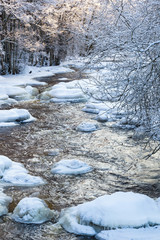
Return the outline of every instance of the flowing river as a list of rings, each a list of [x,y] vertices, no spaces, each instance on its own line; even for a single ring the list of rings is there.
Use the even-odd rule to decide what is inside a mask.
[[[19,103],[16,107],[28,109],[32,115],[37,118],[37,122],[13,127],[0,129],[0,143],[1,155],[5,155],[15,161],[23,163],[25,167],[33,175],[42,177],[46,181],[45,185],[31,188],[13,187],[5,187],[5,193],[13,198],[13,203],[10,205],[9,212],[12,212],[16,205],[22,198],[30,196],[38,197],[46,201],[48,205],[51,209],[57,210],[57,215],[62,209],[92,200],[102,195],[112,193],[118,191],[132,191],[146,194],[152,197],[160,197],[160,167],[159,152],[148,159],[144,158],[150,151],[148,145],[145,149],[145,139],[135,141],[133,138],[133,132],[111,128],[110,123],[99,123],[100,129],[92,133],[87,133],[77,132],[76,128],[79,123],[95,118],[95,116],[82,111],[84,104],[66,104],[44,103],[37,101]],[[39,225],[30,225],[13,222],[8,215],[1,219],[0,226],[0,240],[70,240],[95,239],[78,236],[65,232],[60,226],[53,225],[52,221]],[[79,159],[91,165],[94,169],[92,172],[86,174],[74,176],[51,174],[51,168],[54,163],[62,159]],[[60,77],[68,77],[69,80],[78,79],[74,72],[69,74],[60,74],[53,77],[42,79],[49,81],[49,86],[55,84]],[[54,149],[59,149],[59,155],[55,156],[49,156],[48,152]],[[46,86],[39,88],[41,92]]]

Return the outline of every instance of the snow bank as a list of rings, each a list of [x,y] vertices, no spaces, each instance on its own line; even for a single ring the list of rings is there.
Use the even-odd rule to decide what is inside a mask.
[[[25,89],[21,87],[17,87],[8,85],[4,86],[1,86],[0,89],[0,96],[2,93],[2,95],[4,94],[9,96],[10,97],[15,97],[15,96],[27,94],[27,90],[26,92]]]
[[[75,72],[72,69],[61,66],[42,67],[26,66],[24,70],[21,74],[15,75],[7,75],[3,77],[0,78],[0,86],[8,85],[17,86],[24,86],[24,87],[28,85],[34,86],[39,85],[46,85],[47,83],[39,81],[33,78],[54,76],[56,74],[72,72]]]
[[[64,229],[68,231],[76,234],[87,235],[96,235],[96,227],[103,228],[123,228],[132,227],[138,228],[144,226],[160,224],[160,207],[158,202],[145,195],[136,193],[128,192],[118,192],[111,195],[105,195],[94,200],[68,209],[63,211],[61,215],[60,222]]]
[[[17,103],[17,101],[20,101],[33,99],[38,95],[38,91],[37,89],[30,86],[24,87],[26,88],[14,86],[7,84],[0,84],[0,105],[6,104],[9,105]]]
[[[60,161],[54,165],[51,171],[54,174],[58,174],[75,175],[82,174],[92,171],[92,167],[91,167],[87,164],[79,160],[71,159],[72,160],[68,159],[64,159]]]
[[[0,155],[0,171],[1,183],[6,183],[10,185],[23,186],[32,186],[44,184],[44,182],[42,179],[42,178],[28,174],[28,172],[21,163],[14,162],[7,157],[2,155]]]
[[[0,106],[4,104],[8,104],[8,105],[17,103],[15,101],[11,101],[14,99],[19,101],[24,100],[29,100],[34,98],[34,97],[38,95],[38,91],[36,88],[32,88],[32,86],[44,85],[48,84],[32,78],[37,78],[53,76],[53,75],[63,73],[74,72],[74,70],[62,66],[44,67],[34,67],[28,66],[24,69],[23,73],[16,75],[7,75],[3,77],[0,77]],[[5,94],[5,98],[4,100],[4,96]]]
[[[103,231],[96,235],[96,239],[101,240],[159,240],[160,238],[160,226],[156,227],[152,227],[136,229],[131,228],[123,229],[111,230],[107,231]]]
[[[80,123],[77,127],[77,131],[86,132],[92,132],[98,130],[99,128],[98,124],[91,122],[84,122]]]
[[[0,216],[4,215],[8,213],[8,205],[12,202],[12,198],[3,193],[3,191],[4,190],[0,189]]]
[[[31,122],[36,120],[29,112],[28,110],[23,109],[19,109],[13,108],[15,109],[5,110],[0,110],[0,126],[12,126],[17,124],[18,123],[26,123]]]
[[[49,209],[47,205],[44,201],[40,199],[35,197],[29,198],[26,197],[20,201],[14,210],[13,214],[12,215],[12,219],[13,219],[17,222],[32,224],[32,223],[36,224],[40,224],[47,221],[52,219],[55,215],[53,211]]]

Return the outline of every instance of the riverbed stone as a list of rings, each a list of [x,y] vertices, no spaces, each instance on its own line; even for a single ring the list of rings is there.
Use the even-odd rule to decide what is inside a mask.
[[[45,151],[44,149],[44,154],[50,156],[58,156],[60,151],[58,150],[60,149],[46,149]]]

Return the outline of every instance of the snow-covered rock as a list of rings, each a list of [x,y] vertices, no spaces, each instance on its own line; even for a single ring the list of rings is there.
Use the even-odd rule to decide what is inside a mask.
[[[44,92],[40,95],[40,99],[42,100],[46,100],[50,99],[51,102],[60,103],[65,103],[69,102],[72,103],[85,102],[87,101],[87,97],[86,96],[83,92],[78,85],[77,81],[75,79],[75,81],[64,83],[66,82],[62,82],[57,84],[52,87],[52,89]]]
[[[7,183],[7,185],[24,186],[32,186],[44,184],[44,182],[42,179],[42,178],[28,174],[28,172],[21,163],[18,163],[13,161],[7,157],[2,155],[0,155],[0,171],[1,183]]]
[[[58,174],[75,175],[82,174],[92,171],[92,167],[91,167],[87,164],[82,161],[74,159],[64,159],[60,161],[54,165],[51,171],[54,174]]]
[[[37,88],[31,86],[27,86],[25,89],[27,92],[28,93],[32,96],[37,96],[39,92]]]
[[[4,215],[8,213],[8,205],[12,202],[12,198],[3,193],[3,191],[4,190],[0,189],[0,216]]]
[[[29,197],[31,198],[26,197],[20,201],[14,210],[14,211],[11,218],[17,222],[32,224],[40,224],[47,221],[52,219],[55,216],[54,211],[50,210],[47,205],[44,201],[38,198],[34,197]]]
[[[20,95],[24,95],[28,93],[27,92],[24,88],[20,87],[18,87],[10,85],[5,85],[7,86],[1,86],[0,89],[0,96],[2,93],[2,95],[6,94],[4,95],[8,95],[8,96],[13,98]]]
[[[107,113],[105,114],[111,114],[113,115],[122,114],[122,111],[118,110],[116,106],[116,103],[105,101],[107,102],[103,101],[104,102],[93,100],[95,99],[91,99],[88,103],[87,102],[85,106],[82,110],[85,112],[96,114],[98,114],[103,111]]]
[[[14,126],[14,123],[25,123],[35,121],[35,118],[30,114],[28,110],[23,109],[19,109],[13,108],[15,109],[5,110],[0,110],[0,126],[5,126],[4,122],[5,123],[8,123],[5,125],[9,125],[9,123],[13,123]]]
[[[97,114],[101,111],[106,111],[106,112],[110,109],[110,105],[109,107],[106,103],[100,102],[90,102],[85,105],[85,106],[82,110],[85,112],[96,114]]]
[[[160,238],[160,226],[156,227],[151,227],[135,229],[132,228],[120,229],[113,230],[103,231],[96,235],[96,239],[101,240],[159,240]]]
[[[160,207],[157,201],[145,195],[131,192],[119,192],[109,195],[105,195],[94,200],[77,206],[78,207],[72,207],[65,210],[61,213],[60,223],[66,231],[77,234],[86,235],[95,235],[97,227],[100,229],[108,228],[106,229],[121,228],[139,228],[145,226],[160,224]]]
[[[117,128],[129,130],[135,129],[141,125],[141,123],[138,118],[134,117],[130,117],[126,118],[128,117],[123,117],[122,119],[113,125],[113,127],[117,127]]]
[[[8,99],[8,95],[6,94],[0,94],[0,100],[7,100]]]
[[[54,102],[85,102],[86,100],[86,98],[82,91],[78,88],[68,88],[64,85],[59,85],[59,87],[53,88],[52,89],[49,93],[49,94],[51,97],[51,101]]]
[[[77,127],[77,131],[86,132],[92,132],[98,130],[99,128],[98,124],[91,122],[84,122],[80,123]]]
[[[6,99],[0,100],[0,106],[4,105],[11,106],[9,105],[13,105],[17,103],[18,103],[17,100],[10,98],[9,99],[8,95]]]
[[[107,122],[108,120],[108,116],[106,112],[107,111],[100,111],[97,116],[96,119],[97,121],[102,122]]]

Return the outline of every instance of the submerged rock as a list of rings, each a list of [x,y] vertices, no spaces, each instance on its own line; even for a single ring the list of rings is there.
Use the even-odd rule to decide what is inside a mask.
[[[55,218],[55,214],[54,211],[49,209],[46,203],[42,200],[38,198],[34,197],[29,197],[31,198],[26,197],[20,201],[14,210],[13,214],[12,215],[12,219],[16,221],[17,222],[32,224],[32,223],[36,224],[40,224],[52,219],[53,218]]]
[[[59,174],[74,175],[83,174],[89,172],[93,170],[92,167],[91,167],[87,164],[79,160],[71,159],[72,160],[66,159],[64,159],[60,161],[54,165],[51,171],[54,174]]]
[[[86,132],[90,132],[98,130],[99,127],[98,124],[90,122],[83,122],[77,126],[77,131]]]
[[[8,213],[8,205],[12,202],[12,198],[3,193],[3,191],[4,190],[0,189],[0,216],[4,215]]]
[[[59,149],[46,149],[45,151],[44,149],[44,154],[50,156],[58,156],[60,152]]]

